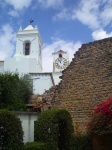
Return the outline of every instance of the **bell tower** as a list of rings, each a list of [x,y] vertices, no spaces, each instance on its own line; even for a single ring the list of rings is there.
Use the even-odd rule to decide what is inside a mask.
[[[42,41],[40,35],[40,34],[37,27],[34,28],[31,24],[28,26],[23,30],[22,30],[21,26],[17,34],[16,51],[16,55],[15,53],[14,58],[18,60],[19,59],[23,60],[24,59],[25,61],[29,61],[29,73],[34,72],[42,72],[42,61],[41,57]]]
[[[40,34],[38,29],[36,25],[35,29],[32,25],[31,19],[30,21],[30,25],[28,26],[24,29],[20,28],[17,34],[16,39],[16,52],[13,58],[6,58],[4,63],[4,67],[5,71],[10,70],[11,72],[15,72],[16,70],[19,74],[36,73],[41,73],[42,71],[42,60],[41,56],[42,42]]]

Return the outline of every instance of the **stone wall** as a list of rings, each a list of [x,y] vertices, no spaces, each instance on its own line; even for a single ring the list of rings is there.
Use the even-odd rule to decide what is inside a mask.
[[[103,101],[109,97],[112,97],[112,38],[109,38],[105,39],[93,42],[87,44],[83,44],[81,48],[76,52],[72,61],[68,67],[61,73],[63,73],[61,77],[62,79],[58,86],[54,89],[54,96],[52,96],[52,101],[54,102],[54,106],[57,101],[61,101],[60,102],[58,106],[60,108],[66,108],[70,113],[72,117],[74,125],[75,131],[75,132],[79,132],[83,133],[86,132],[86,125],[89,121],[91,118],[91,112],[94,107],[99,103]]]

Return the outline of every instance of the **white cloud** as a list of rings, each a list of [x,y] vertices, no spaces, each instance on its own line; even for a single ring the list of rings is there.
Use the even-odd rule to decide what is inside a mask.
[[[5,24],[7,25],[2,26],[0,33],[0,42],[1,40],[0,45],[0,60],[2,60],[7,57],[11,57],[13,55],[15,48],[15,41],[16,37],[15,39],[15,34],[12,28],[9,24]]]
[[[52,72],[53,70],[53,60],[52,53],[57,51],[61,49],[61,50],[66,51],[68,51],[69,55],[69,60],[71,61],[74,56],[73,55],[78,49],[79,48],[81,47],[81,43],[79,41],[77,42],[67,41],[60,39],[53,41],[53,43],[49,44],[44,44],[42,53],[43,67],[43,71],[46,72]]]
[[[56,7],[63,6],[63,0],[38,0],[38,2],[43,6],[41,7],[46,7],[47,8],[51,7],[55,8]]]
[[[22,10],[24,8],[28,8],[30,5],[32,1],[33,0],[5,0],[7,4],[12,5],[15,10]]]
[[[78,20],[82,23],[88,26],[93,29],[95,28],[95,29],[100,27],[100,22],[98,18],[99,14],[99,7],[101,3],[102,5],[101,1],[103,0],[81,0],[78,6],[75,6],[75,2],[72,7],[75,7],[71,9],[66,8],[62,9],[59,13],[55,15],[53,19],[56,20],[62,20],[60,19],[64,20],[62,19],[69,20],[73,20],[77,19]]]
[[[19,15],[19,13],[18,12],[14,10],[11,10],[7,13],[11,16],[14,17],[18,17]]]
[[[13,7],[12,9],[8,10],[7,14],[13,17],[19,17],[21,13],[22,13],[24,9],[28,8],[31,4],[32,0],[5,0],[5,5],[9,5]]]
[[[81,1],[77,9],[74,9],[73,14],[72,12],[72,17],[73,19],[77,19],[94,30],[99,29],[105,27],[110,24],[110,23],[112,20],[112,0],[88,0],[90,1],[86,0],[81,0]]]
[[[10,5],[14,8],[8,12],[9,15],[13,17],[18,17],[21,12],[25,9],[27,9],[32,3],[32,9],[34,8],[38,8],[40,6],[44,8],[57,8],[63,6],[63,1],[65,0],[5,0],[6,4]]]
[[[63,8],[61,12],[57,13],[53,18],[54,21],[59,20],[66,19],[64,20],[69,20],[71,16],[68,9],[64,8]]]
[[[92,36],[94,40],[98,40],[110,37],[112,36],[112,32],[110,33],[108,33],[102,29],[98,30],[97,30],[92,33]]]
[[[112,0],[81,0],[78,5],[77,7],[74,2],[74,5],[73,3],[72,9],[66,8],[63,9],[52,18],[55,20],[64,20],[62,19],[69,20],[67,19],[72,20],[76,20],[76,19],[78,20],[85,25],[94,30],[99,29],[105,27],[111,23],[112,19]]]
[[[104,4],[104,7],[100,15],[101,20],[102,18],[102,23],[105,27],[106,26],[111,23],[112,19],[112,0],[107,0],[109,1],[105,1],[107,2],[105,6]]]
[[[72,14],[72,19],[77,19],[83,23],[84,24],[90,26],[88,27],[95,29],[93,28],[98,28],[100,27],[100,23],[97,17],[99,15],[99,11],[98,7],[99,9],[99,5],[98,1],[100,0],[88,0],[90,1],[86,0],[84,1],[82,0],[78,8],[76,10],[75,8]]]

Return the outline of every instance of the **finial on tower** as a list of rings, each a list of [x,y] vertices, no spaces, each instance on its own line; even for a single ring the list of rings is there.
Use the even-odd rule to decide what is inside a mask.
[[[34,21],[32,18],[28,21],[30,21],[30,24],[31,26]]]
[[[20,25],[19,31],[22,31],[22,27]]]

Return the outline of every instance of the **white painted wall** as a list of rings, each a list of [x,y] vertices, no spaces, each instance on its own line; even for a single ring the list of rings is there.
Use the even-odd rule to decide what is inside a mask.
[[[44,93],[45,91],[46,90],[47,90],[53,86],[53,82],[51,77],[51,73],[36,73],[38,74],[33,73],[35,74],[30,74],[31,76],[32,81],[33,79],[33,88],[34,94],[40,94],[40,95]]]
[[[36,58],[31,58],[27,57],[25,58],[20,59],[18,58],[19,59],[13,58],[6,58],[4,64],[4,69],[5,71],[16,72],[16,71],[20,74],[24,74],[31,73],[35,72],[36,73],[41,71],[40,66],[39,68],[37,67],[38,65]]]
[[[34,140],[34,120],[35,122],[38,118],[38,114],[35,112],[15,112],[20,120],[21,121],[24,134],[23,140],[24,138],[24,143],[29,142],[33,142]]]
[[[58,77],[62,75],[62,72],[53,72],[53,74],[52,72],[53,76],[55,84],[56,85],[58,85],[61,80],[61,79]]]

